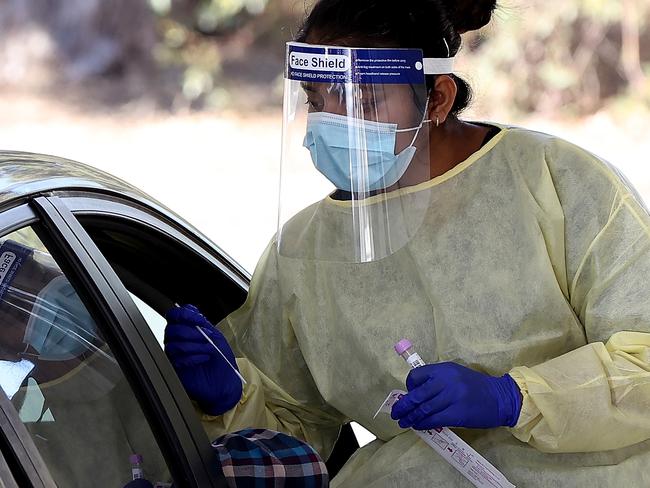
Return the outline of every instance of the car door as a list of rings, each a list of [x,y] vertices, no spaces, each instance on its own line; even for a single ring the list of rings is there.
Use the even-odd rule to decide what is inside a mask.
[[[248,290],[250,276],[214,244],[176,217],[119,197],[88,194],[83,196],[77,194],[60,197],[62,201],[73,214],[113,269],[143,315],[161,347],[165,312],[175,304],[192,303],[198,306],[210,321],[216,323],[243,304]]]
[[[112,196],[74,194],[61,197],[108,260],[126,287],[150,326],[161,347],[165,323],[164,317],[165,311],[175,304],[192,303],[198,307],[214,325],[244,303],[251,277],[219,248],[175,216],[132,201]],[[334,476],[359,445],[350,425],[345,425],[327,464],[330,475]]]
[[[137,454],[144,456],[144,472],[151,481],[183,487],[226,486],[209,443],[193,413],[193,409],[144,318],[115,273],[88,235],[58,197],[41,196],[26,204],[0,210],[0,390],[0,451],[4,460],[0,465],[0,479],[6,486],[86,486],[121,487],[132,478],[129,456]]]

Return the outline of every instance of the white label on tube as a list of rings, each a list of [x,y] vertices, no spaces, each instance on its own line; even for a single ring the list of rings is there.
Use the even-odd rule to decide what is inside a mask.
[[[426,364],[421,358],[418,353],[412,353],[406,360],[409,365],[412,369],[422,366]]]
[[[448,428],[423,431],[414,431],[421,439],[461,473],[475,486],[479,488],[516,488],[499,471],[463,440]],[[392,407],[406,392],[399,390],[393,390],[388,396],[380,408],[379,412],[390,414]]]

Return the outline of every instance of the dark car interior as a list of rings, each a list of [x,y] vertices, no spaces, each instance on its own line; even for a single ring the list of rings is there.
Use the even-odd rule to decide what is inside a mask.
[[[246,292],[215,267],[207,264],[203,259],[180,244],[154,231],[138,225],[115,219],[80,217],[79,220],[112,266],[126,287],[132,291],[137,291],[139,297],[155,310],[162,315],[175,304],[194,303],[211,322],[216,323],[240,306],[246,298]]]
[[[79,220],[128,290],[134,293],[162,316],[175,304],[191,303],[196,305],[212,323],[216,323],[243,304],[247,292],[216,267],[178,242],[154,230],[123,219],[92,216],[78,216]],[[331,477],[335,475],[351,455],[358,449],[359,445],[350,424],[345,424],[332,453],[326,463]]]

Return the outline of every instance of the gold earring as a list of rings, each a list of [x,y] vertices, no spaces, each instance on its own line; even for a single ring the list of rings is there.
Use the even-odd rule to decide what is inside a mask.
[[[439,127],[440,122],[439,120],[439,116],[436,116],[436,127]]]

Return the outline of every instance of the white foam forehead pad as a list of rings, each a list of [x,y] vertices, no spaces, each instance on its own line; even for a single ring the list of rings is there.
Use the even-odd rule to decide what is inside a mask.
[[[451,57],[449,58],[424,58],[423,61],[424,72],[426,75],[445,74],[449,74],[453,72],[455,57]]]

